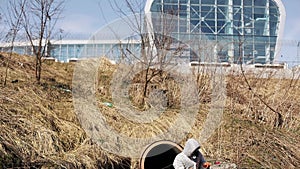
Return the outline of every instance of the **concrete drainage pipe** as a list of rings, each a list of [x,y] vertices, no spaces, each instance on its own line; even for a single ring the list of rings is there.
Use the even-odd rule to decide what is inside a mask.
[[[140,159],[140,168],[143,169],[174,169],[172,165],[173,161],[174,160],[176,155],[182,151],[184,149],[179,145],[171,141],[161,140],[163,141],[158,141],[153,143],[146,148],[143,153]]]

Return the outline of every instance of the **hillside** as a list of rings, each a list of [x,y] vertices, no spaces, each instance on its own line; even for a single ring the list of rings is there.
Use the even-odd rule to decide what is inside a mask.
[[[3,82],[6,65],[7,54],[0,54],[0,61],[1,88],[0,93],[0,123],[1,127],[0,140],[0,168],[6,168],[23,167],[27,168],[34,167],[38,168],[42,167],[75,168],[95,168],[95,166],[101,166],[109,168],[124,159],[114,155],[104,152],[87,138],[85,133],[79,124],[73,108],[71,88],[73,64],[65,64],[45,61],[43,67],[43,78],[40,84],[36,83],[34,75],[34,58],[26,56],[13,55],[10,61],[9,66],[7,85],[3,88]]]
[[[14,54],[11,59],[4,52],[0,56],[0,134],[0,168],[34,167],[39,168],[114,168],[120,167],[129,160],[109,153],[103,150],[89,138],[83,129],[74,111],[72,91],[72,80],[75,63],[60,63],[45,61],[43,67],[41,84],[36,83],[34,76],[34,58],[26,56],[21,56]],[[242,76],[233,74],[226,77],[226,104],[220,128],[203,145],[203,152],[208,159],[232,162],[240,168],[297,168],[300,164],[300,89],[299,76],[292,79],[283,79],[273,78],[271,73],[269,78],[259,79],[248,73],[247,80]],[[98,107],[103,110],[108,123],[117,131],[128,136],[137,137],[146,137],[155,135],[163,132],[171,125],[178,112],[178,97],[174,91],[179,90],[165,73],[161,76],[168,79],[166,83],[162,83],[158,80],[152,83],[160,83],[159,87],[163,87],[167,92],[169,109],[157,120],[152,123],[145,125],[135,123],[126,119],[120,115],[115,107],[109,107],[102,104],[104,102],[111,102],[112,98],[109,86],[116,66],[108,62],[104,62],[99,72],[97,91]],[[196,117],[196,123],[186,137],[200,137],[199,132],[211,105],[210,87],[209,78],[205,75],[199,74],[198,89],[202,89],[200,95],[201,108]],[[129,93],[135,104],[141,103],[139,91],[131,89]],[[4,75],[9,58],[7,85],[4,87]],[[133,81],[135,87],[139,88],[138,84],[144,82],[137,76]],[[132,162],[132,168],[136,167],[136,162]]]

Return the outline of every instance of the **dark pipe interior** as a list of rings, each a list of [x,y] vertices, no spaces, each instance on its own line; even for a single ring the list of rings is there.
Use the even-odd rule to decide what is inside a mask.
[[[163,141],[162,142],[158,142],[153,146],[148,147],[149,149],[145,151],[147,153],[143,155],[144,160],[140,161],[144,164],[141,164],[141,168],[144,169],[174,169],[174,167],[172,165],[176,155],[182,151],[182,148],[178,145],[176,143]]]

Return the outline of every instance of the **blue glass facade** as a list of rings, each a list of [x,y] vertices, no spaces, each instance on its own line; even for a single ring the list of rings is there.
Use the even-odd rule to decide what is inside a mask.
[[[140,43],[138,42],[128,43],[126,40],[124,43],[120,42],[107,42],[105,41],[96,43],[91,41],[85,40],[65,40],[59,41],[51,44],[48,48],[50,52],[48,57],[52,57],[61,62],[67,62],[71,59],[85,58],[106,56],[113,60],[120,60],[122,53],[120,49],[125,48],[130,48],[133,52],[137,52],[140,48]],[[33,55],[30,44],[16,44],[13,50],[13,52],[21,54],[29,55]],[[0,51],[5,52],[10,50],[9,44],[1,45]]]
[[[285,10],[281,0],[147,0],[145,8],[146,17],[148,13],[152,15],[151,23],[155,32],[164,32],[160,29],[166,22],[162,23],[160,18],[153,14],[167,14],[171,17],[167,23],[172,28],[168,29],[175,43],[182,42],[187,42],[190,49],[184,49],[180,55],[184,58],[188,58],[191,61],[216,62],[242,63],[246,64],[265,63],[273,64],[280,49],[280,39],[282,35],[285,19]],[[50,45],[48,55],[55,58],[59,61],[66,62],[72,58],[103,56],[105,55],[117,61],[127,52],[122,50],[128,48],[138,56],[141,49],[140,39],[134,37],[126,37],[132,40],[108,38],[110,40],[103,40],[106,34],[112,34],[106,31],[97,38],[91,38],[94,40],[56,40]],[[14,51],[18,53],[32,55],[32,50],[27,42],[19,45],[15,45]],[[118,22],[113,26],[128,24],[128,22]],[[132,34],[125,31],[121,38]],[[0,47],[3,52],[9,47]],[[176,49],[176,45],[168,47]],[[178,23],[172,24],[172,19]],[[109,37],[114,37],[114,35],[106,35]],[[146,34],[149,32],[144,30]]]
[[[82,43],[75,43],[77,42],[71,43],[66,43],[62,42],[61,44],[52,44],[51,47],[51,52],[50,56],[55,58],[60,61],[64,62],[68,62],[69,59],[79,58],[86,57],[84,58],[90,57],[105,56],[112,48],[115,44],[103,43],[96,44],[92,43],[90,45],[87,41],[84,45],[83,41],[80,42]]]
[[[146,6],[150,6],[145,12],[160,12],[178,17],[176,29],[172,32],[174,36],[182,34],[188,34],[192,35],[194,39],[203,39],[203,37],[212,44],[215,46],[211,48],[217,57],[215,61],[219,62],[242,63],[250,64],[257,63],[273,63],[279,49],[278,40],[280,36],[280,30],[282,30],[285,17],[285,13],[284,8],[280,0],[148,0]],[[201,55],[201,49],[196,56],[190,60],[205,61],[205,60]],[[153,21],[152,19],[153,25],[159,25],[154,18]]]

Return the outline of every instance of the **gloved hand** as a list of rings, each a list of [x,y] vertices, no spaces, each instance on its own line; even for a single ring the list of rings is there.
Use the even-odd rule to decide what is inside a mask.
[[[211,165],[211,163],[207,162],[206,161],[203,165],[204,168],[208,169]]]

